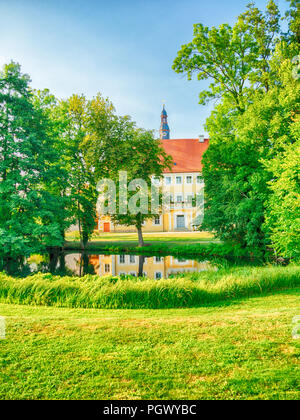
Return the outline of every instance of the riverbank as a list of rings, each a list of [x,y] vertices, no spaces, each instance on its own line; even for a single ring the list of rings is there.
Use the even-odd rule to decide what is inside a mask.
[[[48,274],[37,273],[23,279],[10,277],[0,272],[0,301],[4,303],[11,303],[28,305],[42,305],[62,307],[82,308],[151,309],[198,307],[223,302],[230,303],[237,299],[268,294],[283,290],[300,286],[300,266],[291,266],[285,267],[239,267],[196,273],[185,273],[174,278],[157,280],[127,276],[123,277],[111,276],[102,277],[94,275],[87,275],[83,277],[61,277]]]

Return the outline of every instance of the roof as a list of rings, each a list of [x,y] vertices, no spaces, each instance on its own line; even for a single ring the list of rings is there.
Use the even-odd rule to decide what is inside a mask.
[[[202,157],[203,153],[207,150],[209,143],[209,139],[205,139],[204,142],[199,142],[199,138],[195,139],[165,139],[161,140],[164,149],[167,154],[172,156],[173,160],[173,164],[171,169],[164,170],[164,173],[201,172],[202,170]]]

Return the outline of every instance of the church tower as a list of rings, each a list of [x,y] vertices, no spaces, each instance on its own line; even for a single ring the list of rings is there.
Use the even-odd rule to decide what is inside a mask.
[[[167,113],[165,109],[165,107],[163,104],[163,109],[161,115],[160,135],[160,139],[170,139],[170,131],[167,119]]]

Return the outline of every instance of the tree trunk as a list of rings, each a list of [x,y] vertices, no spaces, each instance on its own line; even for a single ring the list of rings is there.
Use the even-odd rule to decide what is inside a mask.
[[[145,246],[145,244],[143,239],[142,228],[140,224],[138,227],[137,225],[138,237],[138,246],[141,247]]]
[[[145,257],[143,255],[139,255],[139,264],[138,273],[138,277],[142,277],[143,275],[143,268]]]

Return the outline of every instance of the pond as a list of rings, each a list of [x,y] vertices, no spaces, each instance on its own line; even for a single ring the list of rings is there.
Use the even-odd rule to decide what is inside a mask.
[[[100,276],[124,276],[128,275],[137,276],[143,276],[154,279],[167,278],[171,277],[179,273],[188,273],[205,271],[210,270],[217,270],[217,266],[208,261],[172,256],[165,256],[157,255],[151,256],[135,255],[90,253],[92,254],[78,252],[66,253],[61,253],[42,255],[34,255],[20,263],[10,262],[9,266],[4,267],[5,271],[12,275],[24,277],[36,272],[48,272],[58,275],[83,276],[87,274],[96,274]]]

